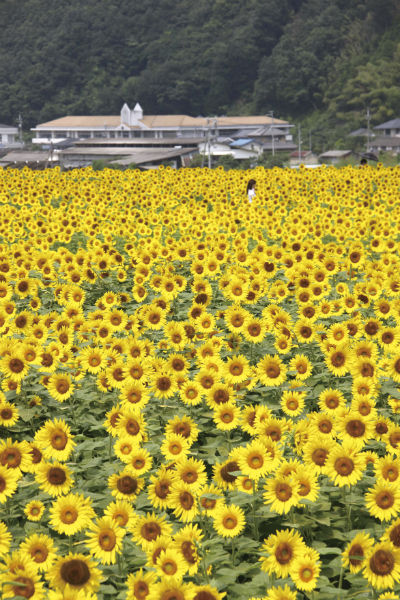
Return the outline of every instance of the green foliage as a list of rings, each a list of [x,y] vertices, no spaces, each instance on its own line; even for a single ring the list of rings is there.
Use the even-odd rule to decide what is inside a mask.
[[[0,19],[3,25],[0,43],[0,121],[14,123],[19,112],[23,115],[25,129],[66,114],[118,114],[124,100],[133,105],[138,100],[147,114],[167,113],[202,114],[263,114],[272,108],[281,118],[304,119],[317,112],[325,121],[341,121],[345,130],[365,125],[364,110],[370,106],[373,125],[398,115],[400,108],[400,8],[397,0],[355,2],[318,0],[199,0],[195,3],[185,0],[145,0],[133,7],[129,0],[61,0],[55,4],[42,0],[3,0],[0,6]]]

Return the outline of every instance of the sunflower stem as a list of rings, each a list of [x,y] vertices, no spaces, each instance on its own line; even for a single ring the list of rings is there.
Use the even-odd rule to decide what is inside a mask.
[[[235,539],[236,538],[232,537],[231,542],[231,549],[232,563],[232,567],[235,567]]]
[[[338,600],[340,600],[340,599],[342,595],[342,590],[343,580],[344,570],[342,565],[341,567],[339,578],[338,589],[338,597],[337,595]]]
[[[258,541],[259,535],[257,522],[256,515],[256,511],[255,507],[256,501],[256,484],[254,480],[252,480],[253,495],[252,502],[252,511],[253,523],[254,537],[255,541]]]

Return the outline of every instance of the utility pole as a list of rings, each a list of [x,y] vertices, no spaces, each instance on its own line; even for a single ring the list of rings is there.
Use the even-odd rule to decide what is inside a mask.
[[[370,110],[368,106],[366,114],[367,124],[367,146],[366,151],[369,152],[370,148]]]
[[[300,161],[301,159],[301,125],[298,125],[298,155]]]
[[[20,112],[17,119],[17,120],[19,136],[19,140],[21,144],[23,143],[22,136],[22,124],[23,122],[22,117]]]
[[[272,109],[270,112],[269,110],[268,116],[270,116],[272,120],[270,126],[272,137],[272,156],[275,156],[275,151],[274,132],[274,128],[273,130],[274,124],[274,112]]]

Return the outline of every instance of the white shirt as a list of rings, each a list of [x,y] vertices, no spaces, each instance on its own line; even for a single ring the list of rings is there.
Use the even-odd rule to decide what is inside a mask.
[[[256,196],[256,192],[255,190],[251,188],[248,192],[248,197],[249,203],[252,203],[253,198]]]

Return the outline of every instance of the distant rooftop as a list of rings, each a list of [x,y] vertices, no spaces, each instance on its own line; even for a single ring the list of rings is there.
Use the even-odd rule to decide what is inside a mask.
[[[213,125],[214,120],[218,128],[229,127],[270,127],[270,124],[288,126],[288,122],[283,120],[269,117],[265,115],[243,116],[222,116],[209,118],[203,117],[193,117],[186,115],[145,115],[142,109],[138,103],[133,110],[129,109],[128,105],[124,104],[119,115],[83,115],[77,116],[69,115],[37,125],[38,128],[107,128],[114,129],[121,126],[133,130],[186,127],[205,128]]]
[[[400,118],[396,118],[379,125],[374,127],[374,129],[400,129]]]

